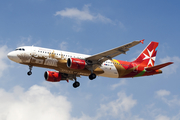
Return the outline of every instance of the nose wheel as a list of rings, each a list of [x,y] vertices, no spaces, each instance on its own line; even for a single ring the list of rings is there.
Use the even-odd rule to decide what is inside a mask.
[[[34,66],[29,65],[29,72],[28,70],[27,75],[29,75],[29,77],[32,73],[32,67]]]

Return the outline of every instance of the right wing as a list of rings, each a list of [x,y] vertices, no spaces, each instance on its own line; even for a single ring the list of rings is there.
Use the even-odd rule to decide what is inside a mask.
[[[86,58],[85,61],[86,59],[87,63],[92,64],[92,66],[93,70],[97,68],[99,65],[100,67],[102,63],[109,59],[113,59],[112,58],[117,56],[121,54],[126,54],[126,53],[129,49],[130,48],[140,43],[143,43],[144,39],[139,41],[134,41],[132,42],[121,46],[107,51],[97,54],[91,56]]]

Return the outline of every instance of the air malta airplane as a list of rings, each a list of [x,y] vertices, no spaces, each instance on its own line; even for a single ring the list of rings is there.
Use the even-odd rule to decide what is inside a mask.
[[[149,44],[135,60],[131,62],[113,59],[115,57],[121,54],[125,54],[130,48],[140,43],[144,43],[144,39],[139,41],[135,41],[110,50],[93,55],[88,55],[70,52],[64,51],[45,48],[40,47],[28,46],[19,47],[7,55],[9,59],[15,62],[29,66],[29,72],[27,72],[28,76],[32,74],[32,68],[33,66],[46,68],[55,70],[53,71],[46,71],[44,74],[45,80],[51,82],[58,82],[64,80],[68,82],[71,80],[76,81],[73,83],[73,87],[76,88],[80,86],[80,84],[77,80],[77,77],[85,76],[89,76],[89,79],[92,80],[96,78],[96,76],[100,76],[112,78],[124,78],[146,76],[158,74],[163,73],[160,69],[173,63],[174,62],[169,62],[162,64],[154,66],[156,56],[157,52],[158,42],[150,42]]]

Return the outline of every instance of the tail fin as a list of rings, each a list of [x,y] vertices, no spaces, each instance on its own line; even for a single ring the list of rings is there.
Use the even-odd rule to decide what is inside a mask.
[[[158,42],[152,42],[154,41],[150,42],[150,43],[143,51],[137,58],[135,61],[132,61],[138,64],[141,64],[145,66],[150,67],[154,66],[156,56],[158,44]]]

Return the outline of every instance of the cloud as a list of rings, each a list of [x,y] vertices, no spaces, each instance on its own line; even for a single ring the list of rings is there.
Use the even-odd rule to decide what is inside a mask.
[[[35,120],[51,120],[49,119],[57,120],[61,119],[66,120],[96,120],[103,119],[103,117],[109,117],[126,119],[143,120],[143,119],[138,116],[134,116],[130,114],[131,109],[135,106],[137,102],[132,97],[132,95],[128,96],[123,92],[119,92],[118,94],[118,98],[117,99],[105,104],[101,104],[100,108],[98,110],[97,108],[97,113],[95,116],[91,116],[87,115],[82,112],[82,115],[78,117],[72,117],[71,112],[72,114],[72,106],[71,102],[69,102],[65,96],[58,94],[54,94],[50,92],[51,91],[46,88],[41,86],[35,85],[34,85],[25,91],[24,88],[20,87],[21,86],[16,86],[9,91],[3,90],[5,89],[0,88],[0,101],[1,105],[0,110],[0,119],[3,120]]]
[[[125,92],[120,92],[116,95],[118,95],[118,99],[115,100],[105,104],[101,104],[99,111],[98,109],[99,116],[108,116],[117,117],[123,119],[127,118],[129,114],[127,114],[131,112],[130,111],[137,103],[137,101],[133,99],[132,100],[132,95],[128,96],[127,96]]]
[[[24,91],[22,87],[17,86],[13,88],[14,89],[9,92],[8,92],[1,88],[0,91],[0,101],[1,105],[0,110],[0,119],[3,120],[50,120],[50,119],[57,120],[61,119],[65,120],[69,120],[70,118],[71,104],[67,99],[67,98],[61,95],[52,94],[51,92],[44,87],[36,85],[31,86],[27,91]]]
[[[165,103],[169,106],[171,107],[174,106],[178,106],[176,105],[180,106],[180,98],[179,100],[178,95],[173,95],[170,97],[168,97],[173,99],[171,99],[165,98],[171,94],[170,91],[164,90],[160,90],[155,92],[158,98],[159,98]]]
[[[125,85],[126,84],[126,80],[125,79],[121,79],[123,80],[120,80],[120,82],[116,84],[111,85],[111,89],[113,90],[120,86]]]
[[[7,59],[7,55],[9,51],[7,46],[5,45],[3,46],[1,46],[0,49],[0,66],[1,64],[0,69],[0,77],[2,77],[3,73],[9,66],[6,61]]]
[[[60,49],[63,50],[67,50],[67,45],[68,43],[64,41],[60,43]]]
[[[177,72],[177,70],[180,66],[180,58],[177,56],[171,57],[167,56],[164,58],[160,59],[160,62],[163,63],[169,62],[173,62],[175,63],[167,67],[163,68],[163,72],[167,75],[169,75]]]
[[[156,116],[155,120],[170,120],[170,118],[166,116],[161,115],[157,115],[159,116]]]
[[[114,22],[110,19],[98,13],[99,14],[92,14],[89,10],[89,6],[92,6],[90,5],[84,5],[83,9],[81,10],[80,10],[76,8],[66,8],[65,10],[57,11],[55,14],[55,16],[67,17],[68,18],[75,19],[79,21],[99,21],[105,23],[112,23]]]
[[[156,91],[156,94],[161,97],[170,95],[170,91],[164,90],[158,90],[160,91]]]
[[[127,96],[126,93],[121,91],[122,92],[118,92],[117,97],[118,95],[118,98],[114,100],[100,105],[100,107],[98,108],[95,116],[89,116],[83,113],[82,112],[82,116],[79,118],[75,118],[72,120],[97,120],[104,119],[102,120],[107,119],[115,119],[132,120],[143,120],[143,118],[141,118],[137,115],[131,115],[131,109],[137,104],[136,100],[133,99],[132,96],[133,95]]]

